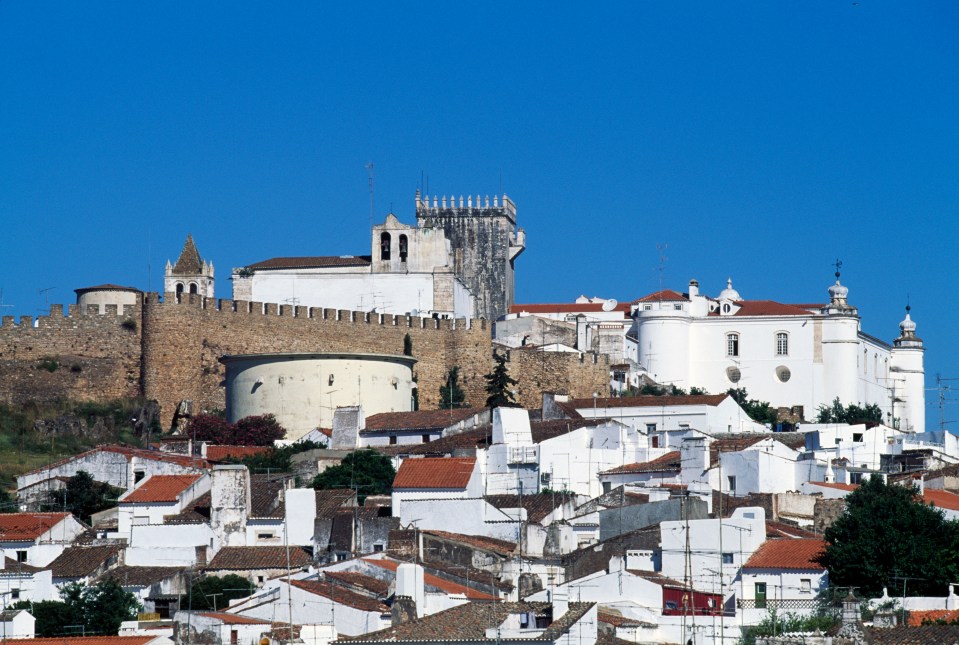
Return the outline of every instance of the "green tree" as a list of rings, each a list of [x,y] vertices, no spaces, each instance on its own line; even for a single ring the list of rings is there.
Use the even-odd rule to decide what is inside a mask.
[[[390,494],[396,473],[390,458],[371,449],[350,452],[340,464],[328,468],[316,476],[311,485],[315,489],[356,488],[358,500],[362,503],[368,495]]]
[[[488,396],[485,405],[490,408],[515,405],[515,398],[511,387],[519,382],[509,376],[506,364],[506,357],[494,350],[493,357],[495,364],[492,372],[484,376],[487,382],[486,389]]]
[[[292,470],[292,456],[309,450],[327,448],[326,444],[321,442],[305,441],[299,441],[288,445],[270,449],[264,452],[237,459],[231,459],[225,460],[231,463],[236,463],[244,465],[253,473],[262,472],[288,472]]]
[[[195,610],[222,610],[228,606],[229,601],[249,596],[257,589],[247,578],[234,574],[229,574],[223,577],[211,576],[206,576],[192,583],[188,596],[180,607]]]
[[[0,485],[0,513],[12,513],[17,512],[18,508],[16,500],[1,483]]]
[[[882,412],[877,404],[871,404],[864,406],[853,404],[844,407],[837,396],[829,406],[823,405],[818,408],[817,423],[833,423],[864,424],[868,427],[874,427],[882,423]]]
[[[18,602],[12,607],[28,609],[36,619],[36,635],[42,637],[53,637],[65,635],[117,635],[122,621],[135,619],[141,607],[135,595],[126,591],[115,580],[107,580],[92,586],[87,586],[82,583],[70,583],[60,590],[62,601]]]
[[[116,499],[123,493],[121,489],[113,487],[106,483],[96,481],[88,472],[80,470],[68,480],[64,489],[57,491],[50,491],[41,507],[42,511],[68,511],[86,523],[90,523],[91,514],[116,506]]]
[[[465,402],[465,393],[459,384],[459,368],[454,366],[449,371],[444,385],[439,386],[440,403],[439,405],[440,409],[453,409],[466,407]]]
[[[778,412],[767,402],[754,399],[749,399],[746,388],[732,388],[727,391],[728,395],[736,401],[747,415],[755,422],[762,423],[774,424],[778,422]]]
[[[861,593],[869,597],[879,596],[884,588],[902,590],[903,578],[908,578],[905,587],[906,595],[941,596],[947,592],[949,583],[959,579],[959,522],[944,519],[941,511],[923,503],[916,488],[886,484],[880,477],[872,477],[847,496],[845,513],[823,534],[828,545],[819,561],[829,570],[831,585],[858,587]]]

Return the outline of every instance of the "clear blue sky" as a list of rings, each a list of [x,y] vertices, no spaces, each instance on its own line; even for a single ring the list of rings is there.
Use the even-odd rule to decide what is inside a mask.
[[[230,297],[229,268],[276,256],[369,253],[369,204],[365,163],[375,163],[375,219],[380,222],[391,207],[403,221],[413,222],[413,194],[426,173],[431,194],[510,194],[528,235],[528,249],[518,262],[518,302],[570,301],[581,294],[630,300],[660,287],[658,244],[667,244],[663,284],[681,291],[693,276],[714,296],[729,275],[744,298],[813,303],[825,299],[837,256],[866,332],[892,341],[909,294],[926,352],[927,377],[958,377],[956,328],[959,192],[959,6],[954,2],[699,2],[559,3],[81,2],[2,0],[0,4],[0,277],[5,315],[37,315],[50,303],[74,301],[73,289],[108,282],[159,291],[166,259],[175,260],[188,232],[217,269],[217,296]],[[946,415],[959,430],[959,405],[950,405]],[[939,419],[930,391],[929,425]]]

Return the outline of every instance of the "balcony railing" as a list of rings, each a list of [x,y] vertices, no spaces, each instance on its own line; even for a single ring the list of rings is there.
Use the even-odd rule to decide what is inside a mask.
[[[537,463],[538,447],[534,446],[527,446],[525,447],[514,447],[509,449],[508,459],[510,464],[526,464]]]
[[[818,606],[816,598],[807,598],[805,599],[768,599],[764,600],[748,599],[737,599],[737,606],[741,609],[781,609],[786,610],[809,609],[814,609]]]

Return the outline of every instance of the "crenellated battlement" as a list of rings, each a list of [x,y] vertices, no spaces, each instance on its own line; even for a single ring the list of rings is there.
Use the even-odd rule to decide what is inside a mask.
[[[422,196],[417,190],[415,200],[417,217],[508,217],[515,225],[516,211],[515,203],[504,193],[501,200],[497,194],[492,197],[492,204],[488,194],[483,199],[480,194],[475,196],[469,195],[465,197],[461,194],[458,198],[454,195],[431,196],[427,195]]]
[[[100,321],[114,325],[118,319],[135,319],[139,317],[139,305],[124,305],[121,310],[119,306],[114,304],[104,305],[102,311],[99,305],[89,305],[85,308],[75,304],[51,304],[49,308],[49,315],[35,317],[26,315],[18,317],[9,315],[0,317],[0,335],[6,330],[43,329],[54,329],[62,327],[66,323],[74,324],[89,323],[96,324]],[[64,316],[64,306],[67,312]]]
[[[166,293],[162,302],[155,293],[146,295],[151,307],[190,307],[209,312],[214,315],[226,315],[235,314],[357,324],[427,330],[445,330],[449,331],[478,329],[486,331],[490,323],[484,319],[465,319],[435,318],[376,313],[254,301],[207,298],[194,294],[180,294]]]

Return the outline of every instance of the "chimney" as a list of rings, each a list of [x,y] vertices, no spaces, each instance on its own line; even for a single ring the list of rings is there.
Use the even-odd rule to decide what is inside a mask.
[[[353,450],[359,447],[359,431],[365,428],[365,418],[362,406],[348,406],[346,407],[338,407],[334,412],[332,433],[330,445],[330,449]]]
[[[626,550],[626,569],[633,571],[654,571],[653,550]]]
[[[846,638],[861,639],[856,642],[864,642],[864,636],[860,622],[860,612],[858,599],[852,595],[852,589],[842,601],[841,620],[841,627],[837,635]]]
[[[251,506],[250,480],[248,468],[241,465],[218,465],[212,470],[210,523],[214,536],[216,550],[223,546],[246,546],[246,528]]]
[[[688,296],[691,301],[694,297],[699,295],[699,282],[695,279],[690,279],[688,287]]]
[[[552,623],[563,617],[568,611],[569,607],[568,594],[568,590],[562,587],[558,587],[552,591]]]
[[[394,625],[398,619],[403,623],[410,619],[406,615],[418,618],[423,616],[425,607],[425,593],[424,570],[421,565],[412,563],[403,563],[398,566],[395,585],[395,598],[405,598],[405,600],[398,616],[395,612],[392,617]]]

